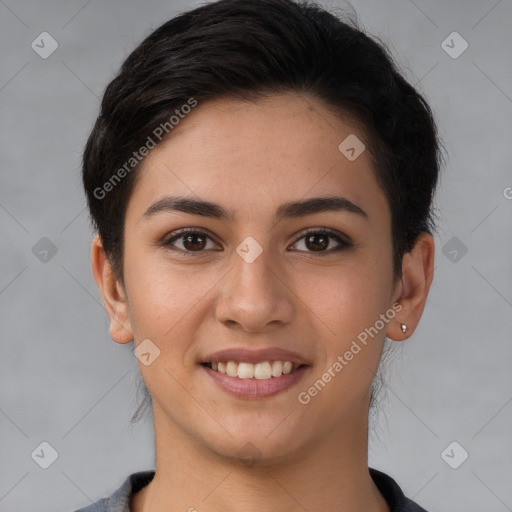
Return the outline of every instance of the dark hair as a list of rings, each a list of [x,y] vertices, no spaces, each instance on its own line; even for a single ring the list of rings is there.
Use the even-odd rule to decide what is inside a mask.
[[[372,157],[377,180],[385,193],[391,210],[394,272],[400,275],[402,255],[411,250],[420,232],[433,232],[434,222],[432,203],[441,161],[440,143],[431,109],[421,95],[401,75],[384,45],[367,36],[353,20],[343,21],[317,4],[288,0],[220,0],[199,7],[171,19],[152,32],[125,60],[118,75],[107,85],[101,104],[101,111],[86,144],[83,157],[83,180],[94,230],[98,231],[116,276],[123,282],[123,243],[126,206],[136,179],[139,160],[134,158],[134,152],[148,144],[158,127],[167,126],[166,133],[172,133],[170,117],[185,111],[184,106],[224,97],[251,101],[270,94],[290,91],[307,95],[342,116],[349,116],[361,125],[365,133],[365,143]]]

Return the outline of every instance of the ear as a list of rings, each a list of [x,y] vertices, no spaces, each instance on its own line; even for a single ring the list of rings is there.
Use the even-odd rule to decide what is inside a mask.
[[[102,242],[100,237],[97,234],[92,241],[91,252],[91,264],[94,278],[103,298],[104,305],[110,321],[110,336],[114,342],[123,344],[131,342],[134,338],[130,320],[129,307],[123,285],[115,276],[110,263],[103,248]]]
[[[398,302],[402,308],[396,316],[394,321],[389,324],[386,335],[393,340],[402,341],[409,337],[417,327],[423,312],[433,277],[435,245],[433,237],[424,231],[418,237],[413,249],[403,256],[401,284],[398,288],[397,296],[394,302]],[[406,325],[408,330],[404,333],[401,328],[402,323]]]

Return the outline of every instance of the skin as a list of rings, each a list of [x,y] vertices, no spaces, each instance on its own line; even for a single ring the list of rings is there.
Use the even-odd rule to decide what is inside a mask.
[[[125,214],[124,285],[114,276],[98,236],[92,242],[92,269],[111,322],[110,335],[117,343],[152,341],[161,353],[150,365],[137,364],[153,399],[156,448],[156,473],[152,482],[132,497],[131,511],[140,512],[197,510],[201,512],[234,511],[294,511],[313,510],[390,511],[368,473],[368,414],[371,385],[380,360],[385,337],[401,342],[413,333],[421,317],[432,278],[435,243],[429,234],[421,234],[413,250],[404,256],[401,278],[393,275],[390,207],[375,178],[368,149],[351,162],[337,148],[350,133],[365,141],[365,134],[357,124],[330,112],[318,100],[288,92],[250,103],[225,98],[198,105],[144,161]],[[239,399],[216,387],[198,364],[207,353],[235,346],[254,348],[277,346],[300,353],[311,365],[302,381],[288,390],[264,399]],[[305,391],[346,351],[361,332],[397,303],[403,308],[306,406],[297,401],[298,392]],[[332,195],[344,196],[364,210],[368,218],[346,211],[330,211],[274,222],[277,206],[289,201]],[[144,221],[143,212],[164,195],[193,197],[216,202],[235,214],[230,221],[171,211],[161,212]],[[352,240],[353,246],[327,254],[340,244],[331,238],[327,250],[306,242],[303,231],[324,227],[339,231]],[[204,247],[196,240],[191,247],[182,238],[173,242],[177,252],[158,244],[180,228],[195,227],[212,235]],[[240,257],[235,248],[249,235],[262,246],[262,254],[250,264]],[[259,452],[253,465],[243,464],[238,453],[250,441]],[[405,336],[399,327],[402,322],[409,326]]]

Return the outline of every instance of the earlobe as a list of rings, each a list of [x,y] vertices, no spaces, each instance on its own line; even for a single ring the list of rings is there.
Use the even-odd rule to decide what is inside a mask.
[[[389,324],[386,335],[391,339],[397,341],[404,341],[415,331],[423,312],[433,277],[435,245],[433,238],[430,234],[423,232],[418,237],[413,249],[404,255],[402,262],[401,291],[397,300],[401,307],[400,313],[396,315],[395,321]]]
[[[103,248],[102,242],[100,237],[97,234],[92,241],[91,250],[91,266],[95,281],[101,293],[106,311],[110,321],[110,335],[113,341],[123,344],[131,342],[134,338],[130,320],[129,307],[128,303],[126,299],[126,294],[123,286],[114,274],[110,263]]]

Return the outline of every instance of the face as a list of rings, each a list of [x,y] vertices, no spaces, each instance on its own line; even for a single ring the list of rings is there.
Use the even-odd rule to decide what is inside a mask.
[[[401,291],[392,271],[391,217],[388,203],[375,178],[368,149],[352,160],[337,147],[350,135],[365,143],[364,133],[354,124],[328,111],[319,101],[292,94],[275,95],[256,103],[222,99],[198,105],[174,130],[171,137],[156,147],[143,163],[126,211],[124,261],[127,325],[138,348],[143,341],[152,364],[138,364],[153,399],[155,425],[224,457],[239,457],[251,442],[258,456],[266,460],[286,460],[319,443],[344,435],[366,423],[372,381],[377,369],[387,329],[397,323],[398,309],[392,309]],[[291,361],[293,371],[279,375],[290,367],[273,361]],[[213,202],[216,206],[194,205],[191,201]],[[177,197],[190,200],[175,209]],[[258,375],[249,380],[238,376],[254,373]]]

